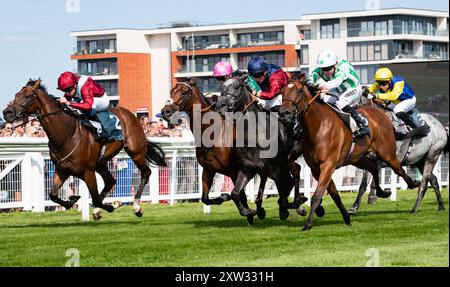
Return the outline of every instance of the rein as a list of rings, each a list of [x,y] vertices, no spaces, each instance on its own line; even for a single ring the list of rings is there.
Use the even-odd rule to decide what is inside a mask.
[[[201,112],[206,112],[210,110],[211,110],[212,107],[216,105],[216,103],[211,103],[213,104],[209,105],[208,104],[202,93],[200,91],[200,98],[202,101],[207,107],[202,109],[201,108]],[[191,91],[192,93],[194,90],[194,88],[190,85],[188,83],[182,82],[178,82],[177,85],[179,84],[187,86]],[[179,110],[184,109],[184,107],[186,104],[187,100],[185,101],[184,101],[182,106],[178,106],[179,108]]]

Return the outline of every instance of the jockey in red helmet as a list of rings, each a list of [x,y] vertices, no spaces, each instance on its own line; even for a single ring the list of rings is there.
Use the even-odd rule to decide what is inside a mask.
[[[97,83],[89,76],[77,76],[71,72],[63,72],[58,79],[58,89],[64,92],[64,97],[60,98],[60,103],[70,106],[79,110],[89,118],[99,121],[107,135],[104,133],[102,137],[111,136],[111,140],[123,140],[122,134],[117,132],[117,125],[112,120],[108,111],[109,105],[109,99],[103,87]]]

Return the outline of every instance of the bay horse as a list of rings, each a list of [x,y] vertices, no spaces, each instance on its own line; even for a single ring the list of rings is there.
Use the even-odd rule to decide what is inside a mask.
[[[140,200],[143,190],[149,179],[151,171],[146,162],[165,167],[164,154],[160,147],[147,140],[139,121],[131,112],[122,107],[111,108],[110,111],[119,118],[124,137],[124,141],[117,141],[106,144],[103,157],[99,159],[102,146],[95,139],[94,135],[74,117],[65,112],[65,108],[56,99],[49,95],[39,79],[35,81],[31,80],[16,94],[14,99],[3,111],[4,119],[17,125],[24,124],[28,119],[28,115],[36,115],[47,135],[49,142],[50,157],[55,166],[55,172],[53,178],[53,185],[50,197],[52,201],[61,205],[68,210],[79,200],[79,196],[73,195],[66,201],[58,197],[60,188],[69,176],[74,176],[84,180],[89,190],[95,210],[93,216],[96,221],[101,218],[99,207],[111,213],[116,208],[112,205],[103,203],[104,198],[117,182],[109,171],[106,163],[113,158],[123,147],[141,173],[141,179],[139,188],[135,195],[133,205],[136,216],[141,217],[143,212],[140,206]],[[98,193],[95,172],[99,173],[104,181],[104,187],[100,194]]]
[[[198,140],[202,145],[196,147],[196,156],[199,163],[203,167],[202,176],[202,194],[201,201],[207,205],[219,205],[231,199],[230,195],[226,193],[221,194],[220,197],[210,199],[209,194],[215,174],[219,173],[229,177],[235,184],[239,165],[235,157],[235,150],[233,147],[219,146],[206,147],[200,139]],[[214,112],[215,99],[208,98],[200,91],[196,85],[195,80],[191,79],[187,79],[178,83],[171,89],[170,96],[172,102],[164,106],[161,111],[164,119],[170,122],[171,118],[175,113],[184,111],[189,115],[190,123],[190,128],[195,137],[199,137],[194,131],[194,105],[200,106],[200,116],[202,117],[207,113]],[[264,219],[266,215],[265,209],[262,207],[263,195],[267,177],[261,176],[261,179],[257,197],[255,203],[257,207],[256,214],[259,219]],[[297,187],[299,187],[300,175],[300,166],[295,163],[290,166]],[[242,203],[249,209],[245,192],[242,189],[239,196]],[[253,224],[254,212],[249,212],[246,216],[249,224]],[[200,129],[202,134],[207,129],[211,127],[211,124],[202,124]]]
[[[401,166],[396,156],[396,144],[393,129],[388,128],[391,124],[389,118],[377,108],[366,106],[358,108],[359,112],[363,114],[369,121],[370,136],[354,139],[354,146],[352,151],[353,134],[336,113],[329,106],[315,100],[321,94],[317,86],[312,86],[307,80],[304,73],[291,78],[283,89],[283,101],[280,110],[280,116],[287,123],[299,121],[303,130],[303,154],[306,162],[309,166],[314,177],[318,182],[315,192],[311,200],[311,210],[302,230],[308,230],[312,228],[314,211],[323,197],[324,191],[328,190],[330,195],[342,214],[345,224],[351,225],[350,216],[342,202],[332,178],[334,171],[343,166],[351,164],[359,168],[367,170],[373,175],[377,188],[377,195],[381,197],[387,197],[391,194],[384,191],[379,185],[379,181],[377,163],[365,155],[373,153],[394,170],[393,171],[404,179],[411,190],[419,185],[409,177]]]
[[[285,220],[289,214],[287,209],[296,208],[307,200],[300,193],[296,186],[293,204],[288,202],[288,197],[294,184],[288,167],[302,154],[302,145],[300,141],[291,141],[287,136],[286,128],[280,123],[277,116],[273,113],[269,113],[256,104],[256,98],[250,94],[244,82],[246,75],[228,78],[221,86],[221,93],[216,105],[216,111],[226,120],[229,115],[234,116],[233,133],[244,135],[241,139],[243,146],[236,146],[235,151],[235,157],[239,165],[235,186],[232,192],[232,198],[239,210],[242,216],[251,212],[239,198],[239,193],[256,174],[273,179],[277,187],[279,198],[279,215],[281,220]],[[276,146],[276,151],[269,156],[261,156],[261,152],[268,150],[255,138],[259,138],[264,137]],[[252,115],[259,120],[254,124],[248,122],[245,126],[245,118],[249,119]],[[319,216],[323,216],[324,210],[322,207],[322,212],[319,212]],[[249,145],[249,141],[255,143],[255,146]],[[240,126],[240,121],[244,121],[244,125]],[[261,132],[265,134],[258,134]]]
[[[429,114],[422,113],[420,117],[427,123],[430,128],[430,132],[425,137],[418,139],[412,139],[410,138],[397,141],[397,156],[401,161],[401,165],[417,168],[422,175],[421,183],[415,204],[410,213],[416,213],[421,202],[428,188],[428,183],[430,183],[435,192],[438,204],[438,211],[446,210],[441,195],[437,178],[433,173],[434,168],[441,155],[449,152],[448,133],[444,126],[436,118]],[[360,203],[363,193],[366,191],[369,173],[364,170],[357,197],[353,205],[348,211],[351,214],[355,214],[359,208]],[[374,203],[376,199],[374,182],[372,182],[369,197],[369,203]],[[389,117],[393,119],[393,112],[385,109],[383,105],[375,105],[385,112]],[[378,162],[378,171],[385,166],[383,162]]]

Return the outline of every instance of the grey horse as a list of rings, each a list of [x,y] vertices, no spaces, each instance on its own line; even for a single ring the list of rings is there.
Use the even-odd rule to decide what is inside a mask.
[[[416,213],[421,202],[428,188],[428,182],[434,188],[438,203],[438,211],[445,210],[444,204],[441,195],[437,178],[432,172],[441,154],[449,152],[448,131],[436,118],[428,114],[421,114],[421,118],[429,125],[430,131],[427,136],[417,139],[405,139],[397,142],[397,156],[403,166],[407,166],[418,169],[422,175],[422,178],[417,198],[411,213]],[[364,172],[358,194],[353,206],[349,209],[348,213],[352,214],[356,214],[360,204],[361,198],[367,187],[369,172]],[[369,195],[369,204],[376,202],[375,188],[372,183]],[[379,170],[385,166],[379,161],[378,166]]]

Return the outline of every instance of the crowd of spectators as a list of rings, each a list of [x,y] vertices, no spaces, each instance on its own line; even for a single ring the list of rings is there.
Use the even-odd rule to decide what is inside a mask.
[[[163,119],[161,118],[157,120],[152,120],[148,118],[150,117],[144,116],[140,117],[141,124],[147,137],[181,137],[190,136],[191,133],[190,128],[189,121],[186,115],[182,115],[178,118],[178,122],[174,124],[170,124],[166,125]]]
[[[46,137],[46,136],[45,132],[37,119],[30,119],[30,121],[24,125],[13,128],[12,124],[11,123],[7,123],[5,122],[0,125],[0,137],[26,137],[31,138],[42,137]]]

